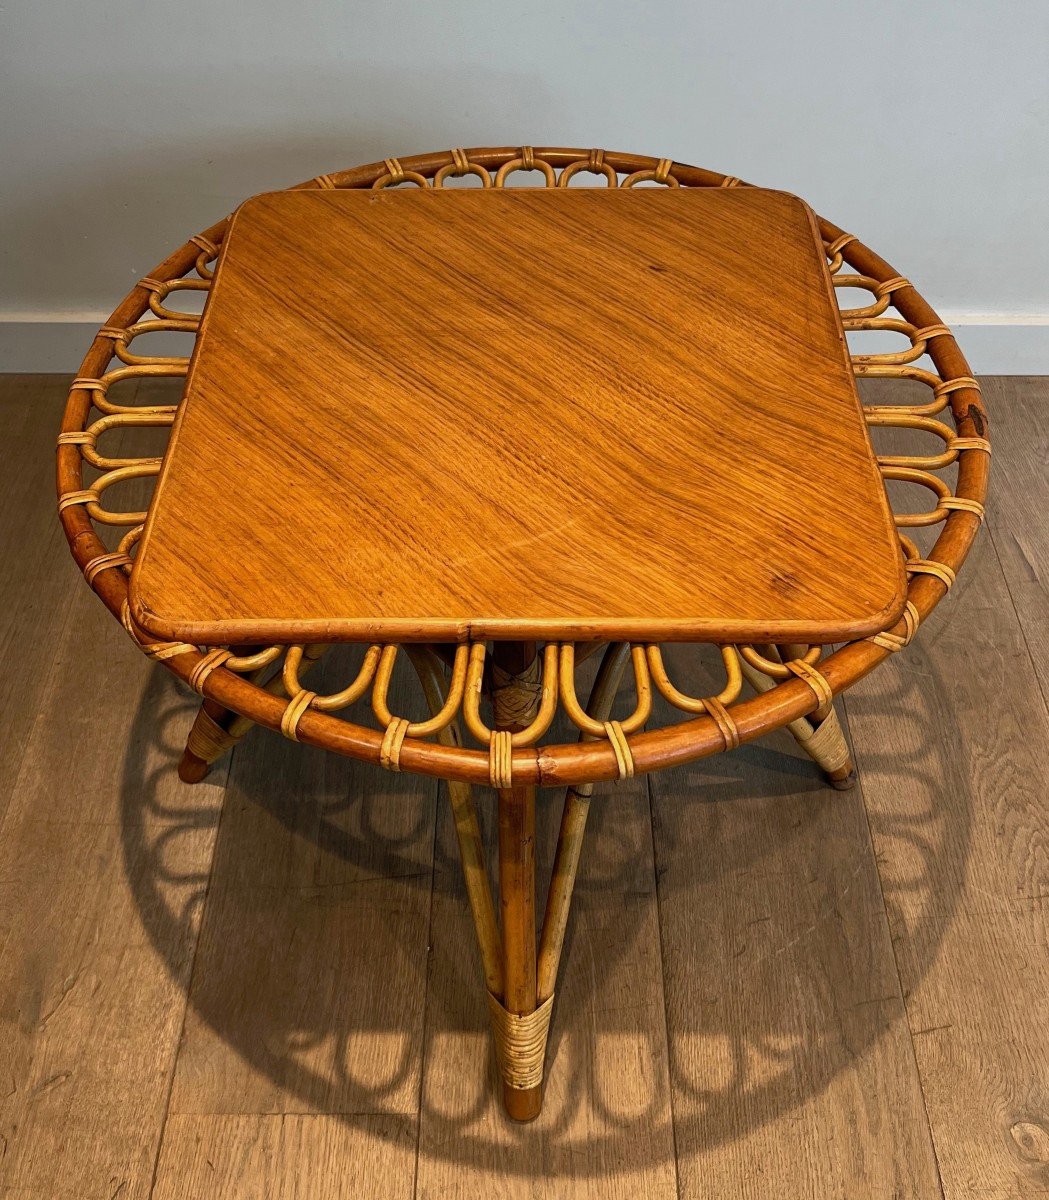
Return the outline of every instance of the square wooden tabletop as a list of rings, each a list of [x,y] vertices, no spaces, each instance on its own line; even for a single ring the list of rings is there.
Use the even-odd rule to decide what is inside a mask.
[[[754,189],[288,191],[258,196],[239,208],[225,241],[178,416],[131,579],[131,608],[136,621],[155,636],[211,644],[352,640],[400,641],[499,638],[830,642],[864,636],[890,625],[903,609],[905,586],[898,543],[860,407],[821,245],[809,208],[788,194]]]

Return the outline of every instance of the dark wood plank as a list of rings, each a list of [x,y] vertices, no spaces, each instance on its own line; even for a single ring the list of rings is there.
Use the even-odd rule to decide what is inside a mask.
[[[313,1184],[341,1163],[347,1178],[360,1179],[357,1156],[377,1170],[354,1195],[410,1194],[419,1096],[434,837],[436,784],[420,777],[392,774],[254,730],[237,751],[230,779],[170,1106],[177,1149],[169,1151],[166,1136],[158,1195],[192,1195],[195,1181],[209,1176],[202,1162],[216,1148],[230,1172],[246,1153],[256,1173],[227,1196],[280,1194],[279,1183],[295,1171],[283,1154],[302,1153]],[[344,686],[355,651],[332,652],[311,675],[311,685],[324,693]],[[279,1136],[280,1125],[248,1120],[254,1114],[340,1115],[346,1123],[336,1135],[331,1121],[297,1123],[295,1140]],[[421,696],[408,697],[410,680],[401,672],[390,692],[395,711],[421,709]],[[237,1146],[238,1136],[258,1138],[265,1149]],[[405,1118],[411,1126],[412,1154],[403,1154]]]
[[[414,1118],[289,1114],[276,1116],[243,1115],[207,1117],[173,1116],[168,1125],[153,1200],[186,1200],[190,1197],[212,1200],[354,1200],[380,1196],[384,1200],[411,1200],[417,1126]]]
[[[0,418],[6,435],[0,477],[0,555],[6,566],[0,573],[0,654],[5,668],[0,673],[0,711],[4,716],[4,753],[0,755],[0,819],[12,795],[27,741],[53,662],[55,640],[70,618],[69,600],[84,583],[64,548],[65,542],[57,516],[54,477],[54,448],[70,377],[62,375],[0,375]]]
[[[955,588],[909,647],[849,692],[846,699],[912,1035],[944,1188],[948,1196],[1023,1198],[1045,1195],[1049,1182],[1049,958],[1046,953],[1049,894],[1049,775],[1045,756],[1049,725],[1037,680],[1046,663],[1037,661],[1039,594],[1034,582],[1014,593],[1021,611],[1018,621],[999,561],[986,532],[978,539]],[[1004,383],[993,416],[996,465],[992,481],[992,528],[1019,585],[1020,557],[1029,554],[1035,577],[1043,578],[1049,563],[1041,559],[1047,481],[1034,479],[1033,460],[1018,452],[1022,442],[1044,445],[1031,405],[1013,406]],[[1022,497],[1025,479],[1032,493]]]
[[[53,665],[35,705],[35,718],[0,833],[0,1074],[0,1194],[35,1200],[148,1198],[184,1013],[188,982],[225,775],[222,769],[196,790],[182,786],[174,767],[196,701],[177,693],[173,680],[142,657],[88,589],[74,577],[77,587],[67,604],[64,630],[49,647]],[[55,547],[54,570],[64,570],[63,548]]]
[[[1042,693],[1049,704],[1049,569],[1049,408],[1049,377],[1003,377],[986,380],[983,387],[991,415],[995,459],[992,475],[988,527],[1034,663]]]
[[[651,777],[677,1153],[683,1197],[711,1195],[857,1197],[939,1197],[935,1165],[860,791],[831,791],[786,733],[735,753]],[[693,650],[681,648],[669,657],[675,678],[695,694],[715,692],[721,684]]]

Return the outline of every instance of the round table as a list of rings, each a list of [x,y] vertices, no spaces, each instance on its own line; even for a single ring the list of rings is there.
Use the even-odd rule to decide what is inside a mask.
[[[537,1115],[559,961],[593,785],[718,754],[785,725],[834,787],[850,787],[854,772],[832,699],[908,643],[951,587],[983,519],[990,449],[980,389],[952,335],[909,281],[849,233],[811,215],[801,202],[680,162],[597,150],[522,147],[454,150],[356,167],[256,199],[175,250],[128,294],[96,336],[72,385],[57,445],[59,518],[84,578],[139,647],[203,696],[179,770],[192,784],[253,725],[391,769],[447,779],[509,1116],[523,1121]],[[393,398],[404,405],[369,493],[338,546],[328,499],[334,465],[356,452],[348,437]],[[537,922],[534,843],[536,788],[566,788],[549,896]],[[689,696],[674,685],[660,646],[683,641],[719,664],[724,685],[714,694]],[[358,672],[336,693],[309,691],[308,669],[341,640],[365,644]],[[498,892],[489,883],[472,785],[490,785],[498,795]],[[112,458],[105,434],[176,427],[170,455]],[[391,712],[390,679],[401,654],[416,669],[429,715]],[[909,379],[914,403],[855,406],[853,377]],[[187,404],[124,402],[137,380],[190,375]],[[445,502],[403,527],[404,497],[382,510],[385,492],[423,480]],[[151,480],[166,472],[148,512],[120,510],[108,488],[127,480]],[[590,199],[549,202],[512,185],[496,204],[460,185],[493,192],[531,174],[547,189],[589,192]],[[143,354],[134,339],[162,332],[191,336],[194,355]],[[288,400],[331,379],[354,384],[338,410]],[[445,518],[438,566],[413,541],[437,511]],[[496,346],[523,401],[517,410],[491,382]],[[295,536],[266,543],[264,506],[294,525]],[[847,334],[896,339],[879,353],[849,353]],[[297,303],[324,269],[332,287],[317,310]],[[581,664],[602,655],[588,699],[576,694]],[[654,695],[682,714],[674,724],[651,728]],[[229,482],[244,502],[204,494],[234,461]],[[665,443],[633,492],[625,481],[662,436]],[[548,449],[521,450],[554,421],[565,431]],[[579,732],[560,744],[546,737],[559,713]],[[214,287],[203,319],[179,301]],[[846,291],[862,298],[828,320],[826,303]],[[924,489],[930,505],[904,512],[899,493]],[[866,432],[914,441],[879,454]],[[329,586],[352,566],[358,573],[352,597]],[[696,189],[692,201],[657,199],[656,189]],[[434,310],[443,265],[456,285]],[[403,186],[427,191],[426,206],[400,198]],[[704,565],[695,584],[682,582],[690,556]],[[574,539],[554,528],[579,519],[587,531]],[[485,581],[495,578],[505,605],[486,600]],[[593,582],[608,599],[570,599]],[[602,468],[587,474],[576,460],[590,451]],[[631,681],[630,704],[614,707],[623,679]],[[463,487],[485,480],[476,509]],[[809,225],[820,262],[805,258]],[[389,570],[366,556],[387,549]],[[458,544],[457,520],[475,540]]]

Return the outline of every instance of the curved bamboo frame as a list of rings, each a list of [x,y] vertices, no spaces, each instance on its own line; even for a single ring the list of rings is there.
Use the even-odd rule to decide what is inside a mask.
[[[58,444],[59,514],[74,557],[103,602],[123,621],[142,649],[199,690],[216,707],[310,744],[390,767],[482,784],[506,775],[521,785],[581,785],[683,763],[738,745],[826,708],[828,696],[842,692],[907,642],[953,583],[982,521],[988,474],[987,421],[978,386],[954,338],[914,287],[874,252],[827,221],[819,221],[834,285],[871,292],[873,303],[841,311],[846,331],[876,329],[897,334],[909,344],[898,352],[852,356],[857,376],[909,378],[928,386],[933,398],[924,404],[867,408],[871,426],[895,425],[935,439],[934,453],[881,457],[884,478],[917,483],[931,492],[933,507],[895,518],[902,528],[943,524],[928,560],[908,552],[908,615],[893,630],[838,648],[809,672],[764,660],[761,670],[777,684],[746,699],[684,698],[658,666],[651,679],[665,700],[691,718],[661,729],[642,730],[642,722],[604,722],[603,737],[571,744],[535,745],[550,721],[498,746],[501,766],[496,767],[491,732],[467,715],[475,694],[466,686],[464,715],[481,748],[448,745],[438,736],[455,714],[451,710],[423,723],[391,721],[378,729],[335,718],[332,713],[357,697],[353,685],[334,698],[264,686],[231,657],[219,663],[189,644],[156,643],[133,626],[126,612],[127,574],[145,515],[103,506],[105,490],[125,479],[156,476],[159,459],[117,459],[100,453],[97,442],[112,429],[136,425],[170,426],[175,408],[126,406],[108,400],[109,387],[120,379],[185,376],[189,358],[137,354],[131,347],[137,337],[156,331],[196,332],[200,318],[177,310],[169,298],[187,290],[207,291],[228,221],[228,216],[172,253],[133,289],[98,333],[72,386]],[[516,171],[540,171],[546,186],[566,186],[580,172],[594,173],[609,187],[651,182],[668,186],[719,187],[747,186],[738,179],[663,159],[594,150],[504,147],[443,152],[385,161],[305,181],[299,188],[448,187],[457,176],[474,175],[487,187],[500,187]],[[565,647],[558,652],[560,698],[582,732],[594,733],[564,672]],[[640,647],[632,658],[638,688],[650,688],[648,664],[658,663],[658,647]],[[130,527],[116,551],[106,550],[94,524]],[[936,472],[958,464],[954,491]],[[84,463],[103,470],[90,486],[83,485]],[[913,365],[927,353],[937,373]],[[372,704],[380,720],[387,715],[381,695]],[[954,427],[936,419],[949,408]],[[475,674],[483,652],[472,651]]]
[[[903,338],[899,351],[851,356],[856,376],[906,378],[930,389],[932,399],[920,404],[864,407],[869,426],[909,429],[926,452],[878,456],[882,477],[927,489],[932,507],[895,515],[908,582],[906,610],[896,626],[823,655],[823,646],[719,646],[725,681],[715,694],[691,697],[673,684],[658,645],[609,644],[585,707],[576,694],[577,667],[598,646],[555,643],[402,647],[420,679],[431,717],[416,721],[392,712],[388,688],[401,646],[370,645],[355,678],[327,695],[307,689],[302,678],[327,648],[321,645],[210,647],[153,640],[133,623],[128,605],[128,577],[146,513],[113,508],[106,490],[126,480],[157,477],[159,457],[116,458],[99,448],[104,435],[130,427],[171,427],[177,406],[122,405],[108,398],[111,387],[122,380],[185,376],[189,357],[149,356],[130,349],[137,337],[156,332],[196,333],[201,318],[178,310],[170,297],[209,289],[229,217],[177,249],[130,292],[96,336],[71,387],[57,447],[59,516],[74,557],[89,584],[146,655],[162,663],[203,697],[179,773],[193,783],[255,723],[305,743],[381,765],[447,779],[509,1114],[524,1121],[539,1113],[545,1052],[558,967],[593,784],[713,756],[785,725],[834,786],[849,787],[853,769],[832,699],[907,644],[953,584],[984,517],[990,447],[980,389],[953,337],[912,284],[854,237],[822,219],[819,223],[834,288],[868,291],[872,302],[841,311],[845,332],[875,330]],[[516,171],[539,171],[546,187],[565,187],[584,171],[614,188],[646,183],[676,187],[746,187],[739,179],[662,159],[593,150],[502,147],[444,152],[376,163],[307,181],[298,188],[448,187],[458,177],[475,176],[485,188],[503,186]],[[534,830],[535,786],[567,786],[551,886],[536,939]],[[471,783],[496,787],[499,807],[500,921],[487,874]],[[541,744],[560,706],[580,733],[575,743]],[[612,719],[613,699],[627,669],[633,672],[635,703],[630,716]],[[686,718],[665,728],[647,729],[655,693]],[[376,727],[334,715],[368,696]],[[902,530],[943,526],[926,556]],[[95,525],[126,530],[112,549],[101,540]],[[482,717],[481,698],[493,699],[493,728]],[[958,470],[954,488],[939,474],[947,468]],[[477,745],[463,745],[460,718]],[[99,474],[85,487],[84,464]],[[936,371],[917,364],[927,355]],[[744,679],[754,694],[741,698]]]

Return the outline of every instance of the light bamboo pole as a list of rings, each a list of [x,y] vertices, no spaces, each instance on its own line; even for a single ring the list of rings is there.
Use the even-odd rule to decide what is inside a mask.
[[[553,869],[539,944],[537,979],[537,1000],[541,1003],[553,996],[594,784],[585,783],[568,788],[565,797]],[[606,650],[587,704],[587,715],[602,723],[608,720],[630,655],[629,643],[612,643]],[[595,735],[581,733],[581,740],[593,740]]]

